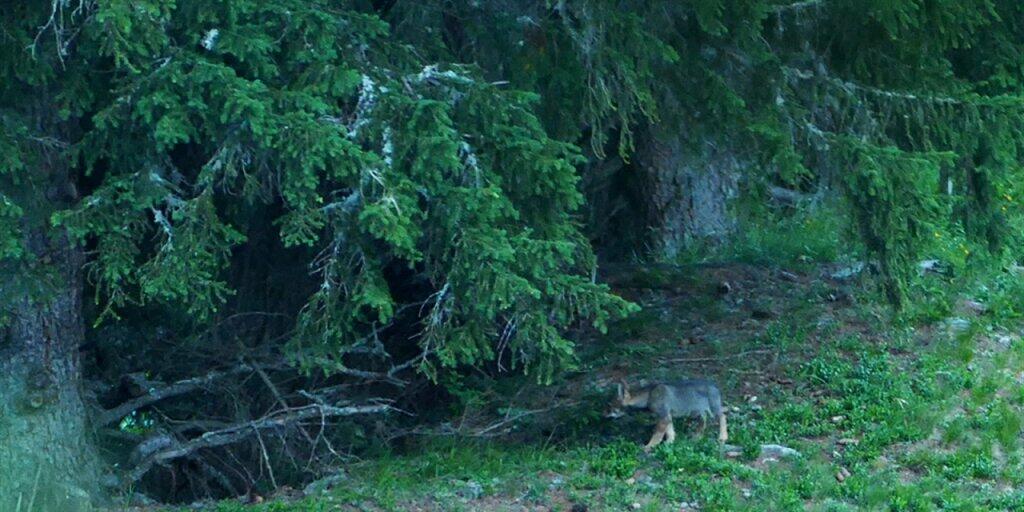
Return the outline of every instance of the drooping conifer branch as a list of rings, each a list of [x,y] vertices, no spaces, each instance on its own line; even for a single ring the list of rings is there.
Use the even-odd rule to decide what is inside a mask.
[[[829,0],[803,0],[788,4],[782,4],[771,7],[771,12],[778,14],[803,11],[805,10],[819,8],[823,7]]]

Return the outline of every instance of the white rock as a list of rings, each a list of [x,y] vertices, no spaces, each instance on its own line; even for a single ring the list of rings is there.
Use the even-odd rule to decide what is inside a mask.
[[[785,446],[774,444],[765,444],[761,446],[760,458],[765,459],[773,458],[776,459],[780,459],[794,457],[799,457],[802,455],[796,450]]]
[[[846,280],[858,274],[863,270],[865,266],[863,262],[857,262],[849,266],[838,270],[830,274],[830,277],[837,280]]]
[[[919,271],[923,274],[927,272],[932,271],[938,272],[939,270],[940,264],[939,260],[922,260],[918,265]]]

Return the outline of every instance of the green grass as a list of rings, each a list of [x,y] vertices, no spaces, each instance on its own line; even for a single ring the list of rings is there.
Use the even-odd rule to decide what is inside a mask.
[[[890,323],[868,305],[829,312],[831,322],[820,322],[826,304],[805,299],[800,293],[776,297],[787,311],[750,336],[733,333],[736,312],[724,312],[721,334],[694,348],[678,348],[680,320],[694,304],[705,304],[706,296],[659,311],[649,309],[633,319],[617,324],[608,335],[582,348],[580,378],[611,368],[628,367],[633,375],[671,376],[701,372],[714,376],[726,393],[727,404],[740,409],[729,414],[731,443],[740,447],[740,457],[727,457],[710,436],[694,437],[691,424],[677,421],[678,441],[646,455],[639,449],[652,429],[650,419],[636,415],[614,422],[598,415],[607,391],[563,383],[579,393],[579,404],[545,420],[539,417],[523,423],[518,437],[505,441],[423,437],[404,453],[386,454],[346,466],[346,481],[326,496],[295,503],[268,504],[244,511],[308,512],[326,510],[517,510],[516,505],[567,510],[575,502],[596,510],[679,510],[684,502],[708,511],[871,510],[909,511],[956,510],[971,511],[1024,510],[1024,460],[1021,442],[1024,395],[1024,342],[1018,337],[993,341],[1000,327],[1009,325],[1018,306],[1001,296],[1019,288],[1006,284],[990,289],[990,298],[1003,309],[971,320],[970,328],[952,335],[941,324]],[[779,443],[801,451],[801,458],[762,464],[756,459],[762,443]],[[665,364],[659,358],[680,350],[695,350],[713,361],[700,367]],[[217,511],[243,511],[239,504],[223,503]],[[556,423],[558,435],[536,434]],[[835,475],[844,468],[851,475],[840,482]],[[770,354],[730,357],[747,351]],[[786,384],[762,376],[785,376]],[[497,400],[493,392],[482,401]]]
[[[772,220],[766,220],[764,214],[754,216],[756,223],[742,220],[736,236],[725,244],[704,244],[697,242],[686,248],[679,257],[681,263],[738,262],[767,265],[804,266],[811,264],[837,261],[849,248],[845,242],[843,234],[848,232],[845,221],[829,208],[815,210],[811,209]]]
[[[289,505],[267,505],[258,511],[320,511],[329,503],[400,511],[415,502],[429,502],[447,510],[473,510],[474,498],[493,496],[539,504],[548,503],[554,490],[563,492],[563,501],[587,503],[596,510],[618,510],[638,504],[645,510],[671,510],[676,504],[697,502],[705,510],[802,510],[807,503],[820,504],[819,510],[1000,510],[1024,502],[1020,495],[1008,492],[993,494],[983,490],[1015,472],[994,459],[988,446],[996,442],[1011,450],[1020,431],[1019,411],[1004,403],[977,413],[976,421],[959,416],[942,423],[933,409],[944,409],[960,389],[946,385],[945,373],[959,371],[957,358],[943,358],[943,350],[915,361],[912,370],[881,346],[855,355],[827,349],[800,366],[798,388],[824,391],[819,402],[806,400],[801,391],[773,397],[773,406],[737,415],[733,425],[734,441],[749,448],[768,441],[798,447],[806,456],[764,471],[750,466],[752,451],[736,459],[723,457],[712,439],[684,439],[672,446],[662,446],[649,457],[642,455],[635,436],[614,438],[603,444],[575,445],[570,441],[556,447],[443,440],[425,442],[413,453],[380,458],[350,466],[346,484],[321,500]],[[936,426],[943,431],[943,444],[957,446],[970,437],[976,445],[947,450],[920,449],[892,459],[890,467],[878,461],[907,445],[927,439]],[[859,438],[858,445],[843,447],[841,453],[826,455],[831,443],[819,439],[847,436]],[[839,467],[848,467],[855,474],[841,485],[834,476]],[[897,468],[916,475],[911,482],[900,481]],[[234,510],[231,505],[222,505],[224,512]],[[475,487],[482,496],[466,491]]]

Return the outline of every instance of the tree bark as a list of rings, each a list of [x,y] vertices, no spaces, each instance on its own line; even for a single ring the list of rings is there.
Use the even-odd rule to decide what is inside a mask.
[[[689,141],[682,130],[672,130],[660,124],[647,129],[637,150],[636,161],[642,175],[643,194],[647,202],[645,209],[651,231],[651,246],[657,256],[667,259],[675,259],[690,242],[698,240],[720,240],[735,230],[735,223],[729,207],[729,201],[736,193],[740,165],[729,144],[715,140],[702,140],[696,143]]]
[[[27,245],[39,262],[50,267],[50,278],[41,279],[42,285],[32,292],[28,286],[4,286],[4,293],[15,293],[12,319],[0,341],[0,510],[76,511],[89,510],[93,500],[98,499],[99,464],[86,423],[86,411],[81,394],[81,370],[78,352],[85,333],[81,313],[82,288],[81,269],[84,258],[81,250],[72,246],[62,233],[50,239],[39,228],[27,235]]]

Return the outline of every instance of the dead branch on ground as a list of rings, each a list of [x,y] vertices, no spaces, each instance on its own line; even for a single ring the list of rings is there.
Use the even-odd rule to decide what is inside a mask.
[[[285,427],[303,421],[315,418],[337,417],[364,414],[383,414],[393,409],[390,404],[382,403],[340,407],[317,403],[276,412],[255,420],[242,423],[218,430],[207,432],[198,437],[181,443],[177,443],[151,454],[139,463],[127,474],[126,481],[130,483],[137,482],[157,464],[163,464],[179,458],[189,456],[198,450],[223,446],[241,441],[264,430]]]

